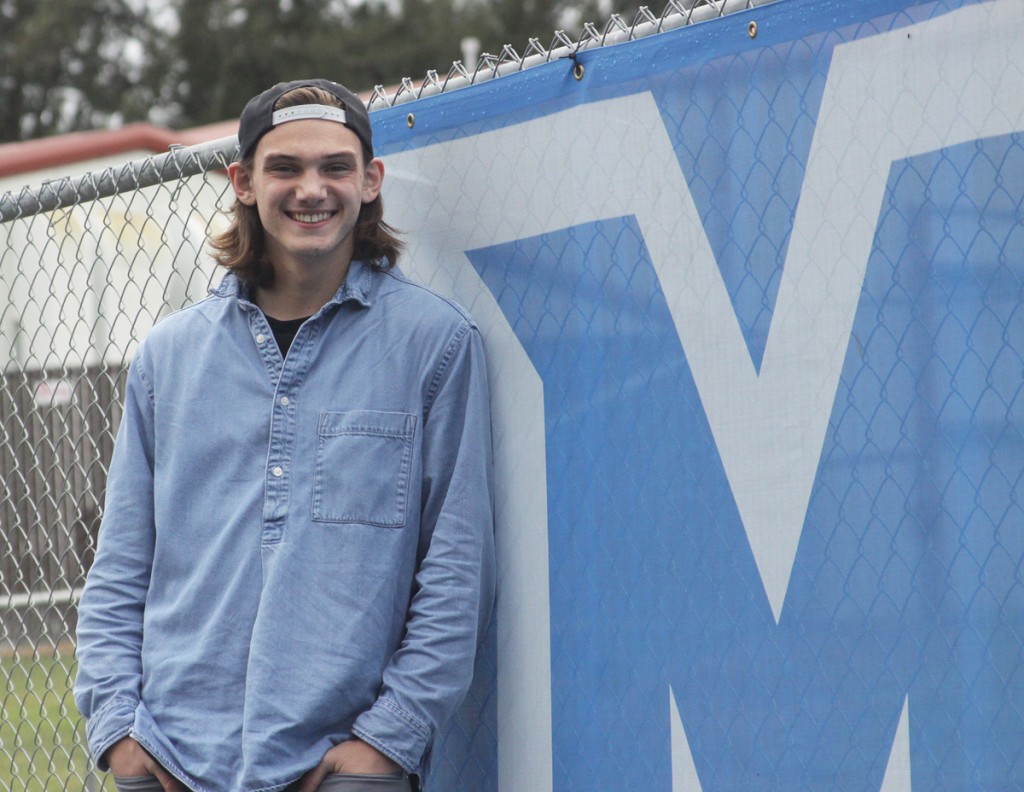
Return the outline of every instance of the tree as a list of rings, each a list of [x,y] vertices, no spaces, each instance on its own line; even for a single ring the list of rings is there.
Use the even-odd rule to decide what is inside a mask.
[[[445,74],[453,61],[461,58],[460,41],[469,35],[481,39],[485,51],[496,53],[508,42],[522,55],[531,36],[547,47],[555,29],[567,8],[579,9],[581,19],[605,20],[610,11],[628,6],[620,0],[585,0],[581,2],[530,0],[177,0],[180,28],[171,45],[173,66],[168,70],[179,123],[188,125],[214,122],[237,116],[247,98],[275,82],[315,75],[333,77],[358,92],[379,85],[394,86],[405,76],[420,80],[431,67]]]
[[[370,90],[376,85],[394,86],[405,76],[419,82],[430,68],[445,75],[452,62],[461,58],[460,40],[471,35],[481,41],[483,51],[498,54],[506,43],[523,56],[532,37],[546,47],[552,42],[553,31],[571,16],[604,24],[609,12],[627,7],[621,0],[285,0],[171,0],[169,5],[161,0],[0,0],[0,142],[144,119],[171,126],[198,125],[237,117],[246,99],[275,82],[315,75],[334,77],[355,90]],[[157,28],[153,13],[170,20],[165,29]]]
[[[237,116],[247,98],[275,82],[318,73],[333,38],[342,32],[341,21],[332,14],[330,0],[177,0],[180,28],[169,44],[173,62],[168,72],[171,88],[169,92],[179,112],[178,122],[186,124],[213,122]]]
[[[154,95],[143,83],[143,51],[154,34],[145,11],[133,8],[127,0],[0,0],[0,141],[9,141],[105,125],[113,118],[132,120],[145,117]]]

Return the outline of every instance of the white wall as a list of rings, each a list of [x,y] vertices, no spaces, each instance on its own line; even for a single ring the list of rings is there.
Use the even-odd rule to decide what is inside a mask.
[[[75,369],[105,360],[113,364],[130,358],[136,345],[158,317],[204,296],[216,269],[204,248],[209,226],[220,227],[226,220],[217,212],[228,183],[223,174],[215,173],[50,212],[31,218],[0,224],[0,370]],[[151,155],[148,151],[128,152],[113,159],[95,160],[0,179],[0,191],[20,192],[23,186],[106,169]]]

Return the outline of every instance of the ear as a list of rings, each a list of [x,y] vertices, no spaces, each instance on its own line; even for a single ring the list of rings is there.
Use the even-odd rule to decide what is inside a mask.
[[[384,176],[384,166],[382,161],[378,158],[374,158],[366,165],[363,183],[362,196],[362,203],[369,203],[376,199],[380,193]]]
[[[250,172],[238,162],[233,162],[228,167],[228,176],[236,195],[237,199],[243,204],[249,206],[254,206],[256,202],[255,192],[253,186]]]

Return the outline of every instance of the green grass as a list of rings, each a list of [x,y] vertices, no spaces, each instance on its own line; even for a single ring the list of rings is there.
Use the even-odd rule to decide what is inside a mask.
[[[49,654],[0,657],[0,790],[7,792],[78,792],[105,789],[103,774],[91,773],[85,745],[85,724],[74,704],[71,690],[75,674],[75,663],[70,649]]]

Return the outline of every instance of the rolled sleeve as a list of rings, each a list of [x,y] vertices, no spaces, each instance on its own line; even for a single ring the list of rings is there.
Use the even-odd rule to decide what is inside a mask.
[[[87,744],[99,770],[107,771],[109,767],[104,757],[108,749],[121,739],[129,735],[135,720],[135,714],[139,699],[128,696],[116,696],[107,702],[88,719],[87,728]]]

